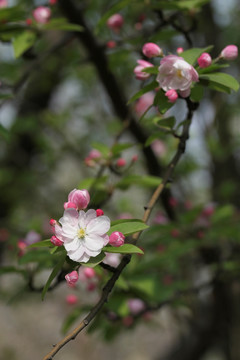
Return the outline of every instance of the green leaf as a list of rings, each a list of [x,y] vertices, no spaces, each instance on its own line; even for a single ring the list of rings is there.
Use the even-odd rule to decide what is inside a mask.
[[[112,223],[112,225],[109,231],[108,230],[108,235],[109,235],[113,232],[117,231],[122,232],[125,236],[147,229],[149,226],[145,224],[142,220],[134,219],[120,219],[122,220],[118,220]]]
[[[104,253],[100,253],[99,255],[95,257],[91,257],[87,263],[81,263],[82,266],[90,267],[92,268],[96,266],[103,261],[104,257],[105,259],[105,255]]]
[[[110,148],[106,145],[102,143],[96,142],[94,142],[91,144],[92,148],[97,149],[104,157],[108,157],[110,153]]]
[[[134,245],[130,244],[125,244],[119,247],[105,246],[102,250],[102,251],[110,253],[130,254],[144,254],[144,252],[138,247]]]
[[[121,189],[125,189],[132,185],[138,185],[143,187],[147,187],[154,188],[158,186],[160,184],[161,180],[159,177],[153,176],[148,175],[150,176],[131,175],[127,175],[119,181],[116,185],[116,187]]]
[[[99,178],[98,178],[96,182],[96,178],[90,177],[92,178],[86,178],[79,183],[78,186],[79,189],[90,189],[94,184],[94,188],[97,189],[102,189],[104,184],[107,182],[105,181],[109,178],[107,176],[103,176]]]
[[[43,29],[46,30],[54,30],[71,31],[75,31],[80,32],[78,31],[83,31],[83,27],[79,26],[81,25],[74,24],[67,22],[65,18],[59,18],[55,19],[52,19],[51,21],[44,25]]]
[[[200,75],[200,79],[207,80],[218,85],[226,87],[235,91],[238,91],[239,89],[239,83],[235,78],[228,74],[224,73],[216,72],[218,73],[204,74]]]
[[[158,75],[158,67],[160,66],[154,66],[152,67],[147,67],[142,70],[142,72],[144,72],[155,75]]]
[[[129,104],[141,97],[142,95],[150,91],[155,89],[158,85],[157,81],[153,81],[153,82],[144,87],[134,95],[131,97],[127,104]]]
[[[157,139],[161,138],[162,136],[162,131],[157,131],[159,132],[154,132],[154,134],[150,135],[146,141],[145,143],[145,147],[149,146],[151,143]]]
[[[5,22],[22,21],[25,17],[25,10],[19,6],[12,6],[14,7],[10,7],[2,8],[0,10],[0,20],[2,20]]]
[[[32,244],[28,246],[28,248],[43,247],[52,247],[53,245],[49,239],[45,240],[43,240]]]
[[[198,8],[209,2],[209,0],[176,0],[168,1],[164,0],[166,1],[158,1],[158,3],[151,6],[155,9],[156,9],[160,8],[162,10],[190,10],[194,8]]]
[[[111,150],[113,155],[117,155],[123,151],[124,150],[131,148],[133,145],[134,147],[134,144],[126,143],[121,143],[113,145],[113,146]]]
[[[162,292],[160,280],[158,276],[155,276],[147,274],[146,275],[142,274],[140,275],[131,277],[128,282],[130,286],[131,287],[140,292],[140,294],[145,294],[147,297],[153,301],[158,301],[162,299],[161,290]]]
[[[40,262],[47,261],[51,256],[51,255],[48,250],[42,249],[38,250],[33,250],[26,253],[19,259],[19,264],[21,265],[33,262]]]
[[[163,114],[173,106],[174,104],[168,101],[168,99],[165,95],[165,93],[162,89],[157,92],[157,93],[154,100],[154,105],[157,106],[158,106],[160,113]]]
[[[7,141],[9,141],[10,137],[10,134],[8,130],[1,124],[0,125],[0,135]]]
[[[176,121],[175,117],[171,116],[172,117],[165,118],[159,117],[155,117],[153,121],[155,124],[156,125],[161,127],[161,128],[163,127],[172,129],[174,126],[176,122]]]
[[[108,309],[117,314],[118,316],[123,317],[127,316],[129,313],[129,308],[127,303],[128,297],[124,294],[114,293],[112,297],[110,299],[108,303]]]
[[[182,52],[180,56],[184,58],[185,61],[192,65],[194,65],[197,61],[197,60],[202,53],[206,52],[210,52],[213,47],[214,46],[207,46],[209,47],[201,48],[194,48],[187,50],[183,52]]]
[[[196,84],[191,90],[191,92],[190,97],[191,101],[195,102],[199,102],[202,98],[204,94],[204,89],[202,85],[198,84]]]
[[[55,277],[57,276],[61,269],[64,263],[66,258],[66,254],[62,254],[58,262],[53,269],[43,289],[42,294],[42,300],[43,300],[48,289]]]
[[[15,56],[16,58],[20,57],[23,53],[31,47],[32,47],[35,42],[36,38],[36,33],[30,30],[27,30],[20,33],[16,36],[13,39],[12,43],[14,51]]]

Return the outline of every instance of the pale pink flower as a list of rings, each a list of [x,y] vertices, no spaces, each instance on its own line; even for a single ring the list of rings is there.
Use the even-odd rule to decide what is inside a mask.
[[[63,217],[58,221],[62,226],[56,224],[55,229],[56,237],[62,241],[65,248],[70,259],[77,262],[82,262],[86,263],[91,257],[95,257],[100,254],[102,249],[108,242],[109,238],[106,234],[110,227],[110,219],[106,216],[97,217],[96,211],[92,209],[88,210],[86,213],[82,210],[78,213],[77,209],[65,209]]]
[[[103,263],[107,264],[111,266],[116,267],[120,264],[121,258],[121,254],[115,253],[105,253],[106,257],[104,258]]]
[[[79,277],[77,271],[72,271],[72,272],[67,274],[65,277],[66,280],[69,285],[73,285],[77,282]]]
[[[97,159],[101,158],[102,154],[97,149],[93,149],[89,152],[88,157],[92,159]]]
[[[143,301],[141,299],[135,298],[133,299],[129,299],[128,301],[128,305],[130,312],[134,315],[136,315],[145,309],[145,305]]]
[[[225,47],[221,52],[220,57],[226,60],[233,60],[237,58],[238,56],[238,47],[234,45],[229,45]]]
[[[116,232],[118,231],[114,232],[109,236],[109,244],[115,247],[119,247],[123,245],[124,244],[125,236],[120,232]]]
[[[0,0],[0,8],[3,8],[8,6],[8,1],[6,0]]]
[[[202,53],[200,57],[199,57],[197,61],[199,65],[200,68],[205,68],[211,65],[212,61],[212,59],[210,55],[211,54],[209,54],[205,52],[206,53]]]
[[[154,92],[148,92],[144,94],[137,100],[137,101],[135,105],[135,110],[138,116],[142,116],[148,108],[152,105],[153,105],[155,95]]]
[[[167,100],[171,103],[175,103],[178,98],[178,94],[177,94],[176,90],[172,89],[167,91],[166,90],[165,96],[169,99]]]
[[[153,66],[154,65],[149,62],[144,60],[139,59],[141,60],[137,60],[137,62],[139,65],[134,68],[134,72],[138,80],[143,80],[147,79],[152,75],[150,74],[142,71],[144,68],[153,67]]]
[[[83,190],[79,190],[75,189],[71,191],[68,196],[68,202],[63,204],[65,209],[70,208],[75,208],[79,210],[81,209],[85,209],[88,205],[90,201],[90,196],[88,191],[84,189]],[[74,205],[75,203],[75,207]]]
[[[149,42],[149,43],[144,44],[142,50],[143,53],[146,57],[150,58],[164,55],[162,50],[157,44]]]
[[[33,230],[32,230],[28,232],[24,240],[24,241],[27,246],[35,243],[41,241],[41,235]]]
[[[171,90],[171,89],[184,91],[190,89],[192,82],[198,81],[198,74],[196,70],[188,63],[181,57],[174,55],[168,55],[163,58],[160,63],[159,72],[156,80],[158,81],[161,88],[165,91]]]
[[[119,14],[115,14],[110,17],[109,18],[107,21],[107,26],[111,29],[115,31],[119,31],[123,25],[124,21],[123,17],[121,17],[123,16]]]
[[[51,14],[51,9],[47,7],[43,6],[38,6],[33,12],[33,16],[37,23],[45,24],[50,20]]]
[[[167,150],[166,146],[164,142],[158,139],[154,141],[153,141],[151,145],[151,147],[156,155],[159,156],[164,156],[166,154]]]

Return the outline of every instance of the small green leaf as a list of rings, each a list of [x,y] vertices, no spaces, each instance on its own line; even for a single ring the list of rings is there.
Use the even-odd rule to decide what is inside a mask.
[[[34,250],[33,250],[26,253],[19,259],[19,264],[21,265],[33,262],[40,262],[47,261],[51,256],[51,255],[48,250],[42,249],[36,250],[38,249]]]
[[[53,269],[43,289],[42,294],[42,300],[43,300],[48,289],[54,279],[58,274],[62,267],[64,263],[66,258],[66,254],[62,254],[58,262]]]
[[[31,47],[32,47],[35,42],[36,38],[36,33],[32,31],[28,30],[21,32],[16,36],[13,39],[12,43],[14,51],[15,56],[16,58],[20,57],[23,53]]]
[[[157,131],[159,132],[154,132],[154,134],[150,135],[146,141],[145,143],[145,147],[150,146],[148,145],[152,145],[150,144],[157,139],[158,139],[162,137],[162,131]]]
[[[75,31],[80,32],[78,31],[83,31],[83,29],[80,25],[74,24],[67,22],[65,18],[58,18],[56,19],[52,19],[51,21],[44,25],[43,29],[46,30],[52,30],[71,31]]]
[[[14,6],[10,7],[0,8],[0,21],[2,20],[5,22],[10,22],[21,21],[24,19],[25,15],[25,9],[20,7],[21,6]]]
[[[108,235],[109,235],[113,232],[117,231],[122,232],[125,236],[147,229],[149,226],[145,224],[142,220],[134,219],[123,219],[121,220],[120,220],[113,222],[111,227],[109,231],[108,230]]]
[[[187,50],[183,52],[182,52],[180,56],[184,58],[185,61],[192,65],[194,65],[197,61],[197,60],[202,53],[206,52],[210,52],[213,47],[214,46],[207,46],[209,47],[201,48],[194,48]]]
[[[90,267],[92,268],[96,266],[103,261],[104,257],[105,259],[105,255],[104,253],[100,253],[99,255],[95,257],[91,257],[87,263],[81,263],[82,266]]]
[[[113,155],[117,155],[123,151],[124,150],[131,148],[133,145],[134,147],[134,144],[126,143],[121,143],[113,145],[112,149],[111,150],[111,151]]]
[[[157,106],[158,106],[160,113],[163,114],[173,106],[174,104],[168,101],[168,99],[165,95],[165,93],[162,89],[157,92],[157,93],[154,100],[154,105]]]
[[[161,127],[164,127],[172,129],[174,126],[176,122],[176,121],[175,117],[172,116],[167,118],[162,118],[156,117],[153,121],[155,124]]]
[[[94,142],[91,144],[92,148],[97,149],[104,157],[108,157],[110,153],[110,148],[106,145],[102,143],[96,142]]]
[[[28,248],[43,247],[52,247],[53,245],[49,239],[45,240],[43,240],[32,244],[28,246]]]
[[[132,96],[128,102],[128,104],[129,104],[141,97],[142,95],[150,91],[155,89],[159,84],[155,81],[153,81],[153,82],[149,84],[143,88],[134,95]]]
[[[199,102],[202,98],[204,94],[204,89],[202,85],[198,84],[196,84],[191,90],[191,92],[190,97],[191,101],[195,102]]]
[[[127,175],[119,181],[116,185],[116,187],[121,189],[125,189],[132,185],[138,185],[143,187],[147,187],[154,188],[158,186],[161,181],[162,180],[158,177],[154,176],[149,176],[131,175]]]
[[[142,72],[145,72],[150,74],[157,75],[158,73],[158,67],[160,66],[155,66],[151,67],[147,67],[142,70]]]
[[[228,74],[224,73],[216,72],[218,73],[204,74],[200,75],[200,79],[207,80],[219,85],[222,86],[226,87],[235,91],[238,91],[239,89],[239,83],[235,78]]]
[[[119,247],[105,246],[102,250],[102,251],[110,253],[130,254],[144,254],[144,252],[138,247],[134,245],[130,244],[125,244]]]

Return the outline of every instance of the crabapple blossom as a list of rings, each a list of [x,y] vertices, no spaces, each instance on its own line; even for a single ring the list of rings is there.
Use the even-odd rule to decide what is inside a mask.
[[[57,224],[55,227],[56,236],[62,241],[65,248],[70,259],[77,262],[82,262],[86,263],[91,257],[95,257],[100,254],[102,249],[108,242],[109,238],[106,234],[110,227],[110,219],[106,216],[97,217],[96,211],[92,209],[89,210],[85,213],[82,209],[79,213],[76,209],[65,209],[63,216],[59,221],[62,226]]]
[[[134,68],[134,72],[138,80],[145,80],[147,79],[152,75],[150,74],[142,71],[144,68],[153,67],[153,66],[154,65],[149,62],[144,60],[139,59],[141,60],[137,60],[137,62],[139,65]]]
[[[6,0],[0,0],[0,8],[3,8],[8,6],[8,1]]]
[[[33,12],[33,16],[37,23],[44,24],[46,24],[49,20],[51,16],[51,9],[47,7],[43,6],[38,6]]]
[[[53,227],[57,224],[57,221],[55,219],[51,219],[49,222],[50,226],[54,226]]]
[[[25,244],[28,246],[40,241],[41,241],[41,235],[33,230],[32,230],[28,232],[24,240]]]
[[[124,244],[125,236],[120,232],[116,232],[118,231],[114,232],[109,236],[109,244],[115,247],[119,247],[123,245]]]
[[[68,202],[64,203],[64,207],[65,209],[70,208],[75,208],[79,210],[84,209],[88,206],[90,200],[90,196],[88,191],[84,189],[83,190],[79,190],[75,189],[71,191],[68,196]]]
[[[225,47],[221,52],[220,57],[226,60],[233,60],[237,58],[238,54],[238,47],[234,45],[229,45]]]
[[[148,92],[144,94],[143,94],[138,100],[135,105],[135,110],[138,116],[142,116],[148,108],[152,105],[153,105],[155,95],[154,92]]]
[[[143,301],[142,300],[137,298],[132,298],[134,299],[129,299],[128,302],[128,307],[130,311],[133,315],[136,315],[145,309],[145,305]]]
[[[111,29],[115,31],[119,31],[123,25],[124,21],[123,17],[121,17],[123,16],[119,14],[115,14],[110,17],[109,18],[107,21],[107,26]]]
[[[205,53],[202,53],[200,57],[197,60],[198,63],[200,68],[205,68],[211,65],[212,61],[212,59],[210,55],[208,53],[204,52]]]
[[[176,91],[177,90],[171,89],[167,91],[166,91],[165,95],[168,99],[169,102],[172,103],[176,102],[177,98],[178,100],[178,95]]]
[[[159,83],[160,87],[165,91],[167,91],[172,89],[176,90],[185,91],[190,89],[192,82],[198,81],[198,75],[197,71],[193,67],[193,66],[188,63],[181,57],[174,55],[168,55],[163,58],[160,63],[159,71],[158,75],[156,79]]]
[[[67,274],[65,277],[66,280],[69,285],[73,285],[77,282],[79,277],[77,271],[72,271],[72,272]]]
[[[157,44],[149,42],[149,43],[144,44],[142,50],[143,53],[146,57],[150,58],[164,55],[162,50]]]

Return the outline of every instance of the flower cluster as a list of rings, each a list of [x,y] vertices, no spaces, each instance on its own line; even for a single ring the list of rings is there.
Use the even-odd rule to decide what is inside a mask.
[[[84,209],[86,209],[90,201],[90,196],[87,190],[81,190],[73,189],[68,196],[68,201],[64,203],[64,213],[58,222],[53,219],[49,220],[55,235],[52,236],[51,241],[55,246],[64,246],[70,259],[77,262],[88,262],[91,257],[95,257],[100,254],[104,246],[108,244],[117,247],[123,245],[125,236],[119,232],[113,232],[110,236],[106,235],[110,228],[110,220],[101,209],[90,209],[85,212]]]

